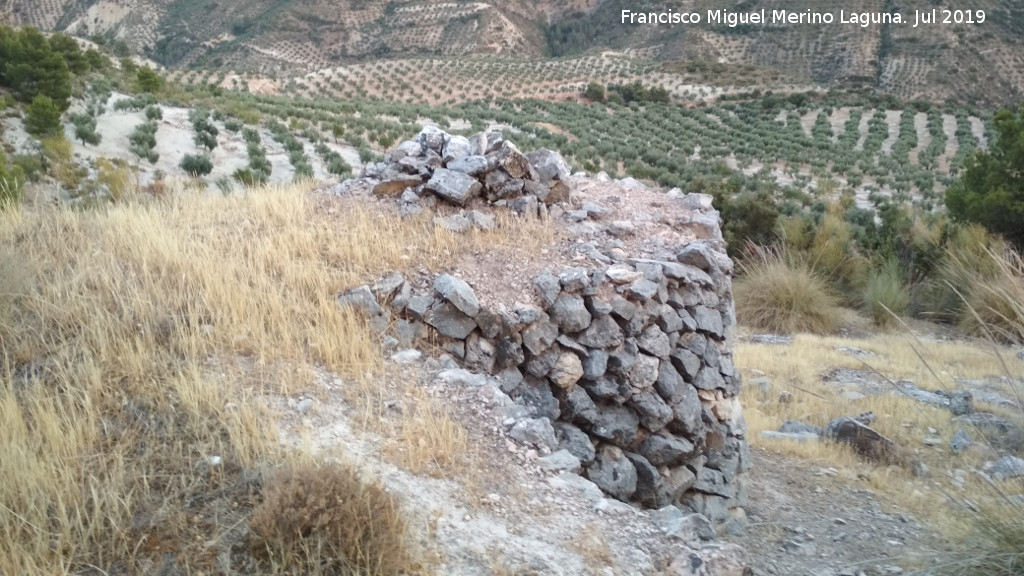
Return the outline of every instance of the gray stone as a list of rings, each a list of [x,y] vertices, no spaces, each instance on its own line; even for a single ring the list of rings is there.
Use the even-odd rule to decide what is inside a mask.
[[[577,427],[571,424],[564,422],[555,422],[553,425],[559,442],[558,446],[559,450],[566,450],[578,459],[582,464],[588,464],[594,460],[596,453],[595,449],[588,435]]]
[[[611,235],[620,238],[632,235],[636,230],[635,224],[629,220],[617,220],[608,225],[607,232]]]
[[[857,453],[869,459],[886,463],[897,463],[901,460],[898,447],[890,440],[856,419],[847,417],[841,417],[831,421],[823,431],[822,436],[851,445]]]
[[[586,296],[584,299],[588,310],[593,315],[598,316],[611,314],[613,310],[611,304],[592,296]]]
[[[541,319],[544,314],[542,310],[535,306],[518,302],[514,303],[514,313],[518,319],[518,322],[524,324],[531,324]]]
[[[590,380],[596,380],[604,375],[607,369],[607,365],[609,356],[608,353],[600,349],[591,349],[583,360],[583,378]]]
[[[531,444],[539,448],[546,448],[553,451],[557,449],[558,444],[555,435],[554,430],[548,418],[542,417],[533,419],[524,419],[515,423],[509,433],[510,437],[526,444]]]
[[[668,336],[657,327],[652,325],[645,329],[637,340],[637,344],[640,349],[650,354],[659,358],[668,358],[671,351]]]
[[[496,229],[496,223],[494,217],[478,210],[471,210],[466,215],[467,218],[475,228],[482,230],[489,231]]]
[[[713,209],[713,196],[702,193],[688,193],[680,200],[680,205],[687,210],[708,211]]]
[[[951,439],[949,444],[950,448],[954,454],[960,454],[970,446],[974,443],[973,442],[967,433],[960,427]]]
[[[664,505],[676,503],[684,492],[691,489],[696,481],[696,477],[693,471],[685,465],[662,468],[662,479],[658,496],[658,504]]]
[[[724,388],[726,384],[721,374],[717,369],[709,367],[703,367],[693,379],[693,386],[702,390],[714,390],[718,388]]]
[[[658,503],[658,494],[661,483],[661,477],[657,469],[652,465],[642,456],[638,454],[628,452],[624,452],[624,456],[632,463],[636,470],[637,479],[636,490],[633,495],[633,500],[637,501],[643,507],[648,508],[657,507]]]
[[[477,323],[481,330],[482,335],[487,338],[494,339],[501,335],[504,328],[502,320],[500,316],[486,309],[481,308],[479,312],[475,317]]]
[[[549,271],[546,270],[534,278],[533,283],[539,295],[546,306],[552,306],[555,302],[559,295],[560,289],[560,285],[558,279]]]
[[[397,352],[390,357],[392,361],[398,364],[413,364],[417,362],[422,358],[422,354],[420,351],[413,349],[408,349]]]
[[[692,386],[684,385],[680,387],[680,393],[675,402],[671,405],[673,410],[673,420],[668,424],[668,428],[671,432],[685,435],[692,438],[703,436],[704,428],[702,417],[702,404],[696,391]]]
[[[525,367],[528,374],[538,378],[545,378],[552,370],[558,361],[561,352],[556,346],[545,350],[539,354],[533,355],[526,363]]]
[[[576,456],[567,450],[561,449],[547,456],[542,457],[538,459],[538,463],[542,469],[550,471],[564,471],[578,473],[581,469],[581,460]]]
[[[596,503],[606,500],[604,494],[596,484],[576,474],[564,472],[547,480],[553,488],[565,490],[582,496],[585,500]]]
[[[632,386],[639,390],[649,389],[653,387],[658,378],[659,372],[660,362],[656,357],[638,353],[629,374],[629,378]]]
[[[421,142],[410,140],[402,142],[391,151],[390,158],[392,162],[396,162],[407,156],[417,157],[424,153],[424,148]]]
[[[716,537],[715,531],[709,520],[701,514],[691,513],[686,515],[677,506],[670,505],[648,512],[650,519],[666,534],[679,539],[686,543],[697,543],[703,541],[713,541]]]
[[[494,344],[486,339],[481,337],[478,332],[473,332],[465,339],[465,363],[467,367],[473,370],[488,373],[493,373],[495,365],[496,355],[496,348]]]
[[[680,388],[686,384],[670,362],[661,361],[659,365],[659,369],[658,378],[654,385],[656,392],[665,400],[673,403],[677,396],[680,392]]]
[[[949,404],[949,409],[954,415],[958,416],[968,414],[974,412],[973,397],[971,391],[956,391],[948,394]]]
[[[719,311],[702,306],[694,306],[692,314],[697,323],[698,329],[709,334],[713,337],[720,340],[724,335],[724,327],[721,315]]]
[[[636,440],[639,423],[639,419],[634,411],[623,406],[615,405],[597,405],[597,416],[589,427],[590,433],[594,436],[622,446],[629,446]]]
[[[707,339],[702,335],[693,332],[689,332],[684,334],[681,334],[677,346],[684,348],[692,352],[698,356],[703,357],[706,351],[708,344]]]
[[[488,160],[484,156],[476,155],[471,155],[455,159],[447,163],[447,169],[453,171],[473,176],[487,171],[488,167]]]
[[[612,314],[626,321],[630,321],[636,314],[638,310],[638,306],[634,303],[618,295],[611,300],[610,304],[612,308]]]
[[[605,273],[608,279],[613,283],[619,285],[629,284],[638,280],[643,279],[643,273],[636,270],[631,266],[623,264],[616,264],[606,269]]]
[[[433,151],[439,154],[443,151],[448,135],[436,126],[424,126],[414,141],[419,143],[425,148]]]
[[[442,152],[442,158],[445,163],[449,163],[454,160],[471,155],[474,151],[474,147],[466,137],[458,135],[450,135],[447,140]]]
[[[510,394],[519,404],[533,409],[536,417],[545,417],[552,421],[556,420],[561,414],[558,400],[554,395],[547,381],[533,378],[526,378],[522,384],[514,390]]]
[[[700,359],[696,354],[685,348],[676,348],[672,353],[670,357],[672,365],[683,378],[690,382],[694,381],[700,370]]]
[[[467,201],[476,196],[482,188],[480,182],[466,174],[438,167],[434,172],[432,178],[425,184],[425,189],[430,190],[443,199],[460,206],[465,205]]]
[[[340,306],[352,308],[362,313],[374,316],[378,316],[383,314],[383,310],[378,303],[369,286],[364,285],[359,287],[349,290],[339,295],[337,300]]]
[[[614,374],[626,378],[630,377],[630,373],[636,361],[636,357],[638,353],[638,348],[632,339],[626,339],[621,347],[610,353],[609,357],[608,370]]]
[[[543,315],[540,320],[535,322],[522,331],[523,346],[533,354],[540,354],[554,343],[559,334],[557,325],[550,320],[547,315]]]
[[[525,362],[525,353],[519,341],[512,337],[499,338],[496,342],[495,369],[500,370],[517,367]]]
[[[1019,458],[1011,455],[1007,455],[1000,458],[988,469],[988,473],[995,479],[999,481],[1008,479],[1024,477],[1024,459]]]
[[[642,278],[629,284],[622,289],[623,294],[627,297],[635,300],[646,301],[653,297],[658,291],[658,284],[644,278]]]
[[[816,442],[820,440],[820,436],[817,433],[809,432],[789,433],[765,430],[759,434],[763,438],[777,440],[785,440],[799,442]]]
[[[667,434],[653,434],[645,439],[638,448],[638,452],[645,457],[655,466],[674,465],[679,463],[693,455],[697,449],[693,443],[683,438]]]
[[[683,329],[684,325],[680,315],[669,304],[662,304],[659,312],[655,319],[656,324],[663,332],[667,333],[676,332]]]
[[[583,369],[582,364],[579,358],[576,354],[569,352],[564,352],[558,357],[557,361],[548,376],[551,381],[561,388],[567,388],[577,383],[583,375]]]
[[[598,452],[593,463],[588,466],[586,472],[587,477],[606,493],[620,500],[627,500],[632,496],[636,489],[637,476],[635,467],[624,455],[621,449],[614,446],[603,446]]]
[[[513,209],[519,215],[529,218],[535,218],[538,214],[538,201],[536,196],[532,195],[528,195],[515,198],[509,201],[509,207]]]
[[[505,140],[497,151],[498,164],[513,178],[528,180],[537,180],[536,173],[526,156],[521,153],[515,145]]]
[[[589,380],[585,379],[580,381],[580,385],[593,397],[612,401],[619,404],[624,403],[632,395],[632,391],[627,381],[623,379],[610,377],[605,376],[594,380]]]
[[[592,317],[585,305],[583,298],[577,295],[566,293],[560,293],[550,309],[551,318],[558,324],[561,331],[567,333],[576,333],[585,329],[590,325]]]
[[[425,328],[423,324],[417,321],[410,321],[403,319],[398,319],[395,325],[395,334],[398,340],[400,346],[408,348],[414,346],[416,342],[426,334]]]
[[[707,242],[701,241],[697,241],[684,246],[677,255],[677,260],[682,263],[695,267],[706,272],[710,272],[714,267],[715,260],[711,253],[713,249],[708,246]]]
[[[624,335],[618,324],[609,315],[595,317],[586,330],[584,330],[577,339],[580,344],[592,348],[608,348],[618,346],[622,344],[624,340]]]
[[[582,358],[586,357],[590,353],[588,349],[577,342],[571,337],[565,334],[560,334],[555,341],[565,349],[573,352]]]
[[[689,492],[682,499],[682,503],[696,513],[701,514],[708,518],[713,523],[719,523],[723,522],[729,518],[729,512],[728,499],[717,495],[706,494],[699,492]]]
[[[476,322],[450,302],[437,303],[429,309],[423,317],[424,322],[435,328],[442,335],[460,340],[464,340],[476,327]]]
[[[472,226],[471,221],[465,216],[461,214],[454,214],[446,217],[441,217],[439,216],[434,218],[434,223],[439,226],[455,234],[462,234],[468,231]]]
[[[415,319],[419,320],[424,318],[429,310],[434,304],[434,298],[431,296],[421,295],[411,297],[406,310],[414,320]]]
[[[538,207],[539,210],[546,206],[550,192],[550,187],[543,183],[530,180],[525,180],[523,183],[523,194],[536,197],[539,202]]]
[[[511,392],[521,385],[524,381],[522,373],[517,369],[513,367],[502,370],[496,375],[500,383],[500,388],[502,392],[507,393]]]
[[[653,261],[632,259],[628,261],[633,264],[644,276],[644,278],[656,284],[664,283],[665,278],[662,263]]]
[[[545,182],[556,179],[563,180],[567,179],[571,174],[571,169],[559,153],[543,148],[526,154],[527,158],[537,174],[540,180]]]
[[[593,201],[584,201],[579,207],[591,218],[599,219],[608,213],[608,210],[602,205]]]
[[[599,418],[598,408],[593,400],[583,388],[579,387],[574,387],[561,393],[561,408],[560,413],[563,420],[583,425],[593,425]]]
[[[821,434],[821,428],[798,421],[791,420],[787,420],[780,426],[778,431],[784,433],[809,433],[817,435]]]
[[[478,387],[484,386],[487,382],[487,377],[481,374],[477,374],[461,368],[450,368],[439,372],[436,377],[442,381],[447,383],[465,386]]]
[[[693,488],[705,493],[718,495],[727,498],[731,498],[735,497],[735,487],[730,485],[726,480],[722,472],[707,467],[701,469]]]
[[[564,270],[559,276],[559,281],[563,289],[567,292],[579,292],[586,288],[590,285],[590,277],[588,271],[584,268],[575,267]]]
[[[434,283],[434,289],[442,298],[452,304],[467,316],[474,317],[479,313],[480,309],[479,303],[474,292],[467,283],[460,279],[448,274],[443,274],[436,279]]]
[[[635,409],[639,417],[641,425],[652,432],[657,432],[663,429],[673,418],[673,410],[658,394],[653,391],[634,393],[626,404]]]

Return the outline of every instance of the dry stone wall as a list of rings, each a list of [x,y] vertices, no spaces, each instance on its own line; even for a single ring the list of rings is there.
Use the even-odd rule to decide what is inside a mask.
[[[506,422],[512,436],[562,456],[611,497],[647,508],[675,505],[701,513],[716,523],[742,517],[751,462],[742,410],[737,398],[741,381],[732,359],[735,319],[731,288],[732,263],[723,250],[717,216],[706,196],[680,198],[694,207],[704,231],[700,238],[654,258],[629,257],[620,250],[589,265],[546,270],[532,279],[536,301],[489,309],[481,305],[471,286],[448,273],[437,277],[429,293],[414,293],[410,283],[396,273],[340,296],[340,303],[365,309],[382,326],[393,326],[395,337],[407,346],[427,338],[443,346],[467,371],[490,375],[507,395],[524,409]],[[567,164],[556,154],[547,150],[525,155],[495,132],[464,138],[428,128],[416,140],[403,143],[381,164],[368,167],[363,176],[375,180],[374,194],[395,195],[405,211],[418,211],[436,201],[465,206],[473,202],[507,206],[523,214],[543,214],[546,206],[557,206],[566,219],[573,218]]]

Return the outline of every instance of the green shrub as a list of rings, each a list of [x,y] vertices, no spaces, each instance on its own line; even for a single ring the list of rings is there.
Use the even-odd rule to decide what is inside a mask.
[[[162,108],[158,105],[154,104],[150,104],[145,107],[144,112],[146,119],[152,121],[161,120],[163,116],[162,113]]]
[[[1024,226],[1020,226],[1024,218],[1024,175],[1019,171],[1024,162],[1024,104],[1016,115],[1008,110],[999,111],[992,120],[997,133],[988,151],[979,151],[967,161],[960,180],[946,190],[946,205],[951,216],[957,220],[982,224],[991,231],[1004,235],[1019,250],[1024,250]]]
[[[587,99],[596,102],[604,102],[605,98],[605,88],[601,84],[594,82],[588,84],[582,95]]]
[[[5,153],[0,148],[0,210],[20,204],[23,185],[25,180],[25,173],[23,169],[16,165],[8,169]]]
[[[62,127],[60,119],[61,111],[55,102],[48,96],[40,94],[36,96],[26,108],[25,129],[31,134],[37,137],[42,138],[55,135],[61,132]]]
[[[741,261],[740,269],[741,273],[734,284],[734,293],[737,316],[741,323],[756,329],[788,334],[800,332],[819,334],[831,334],[837,331],[842,319],[842,312],[826,283],[805,264],[788,257],[782,249],[759,248],[748,245],[750,249],[747,257]]]
[[[910,296],[903,281],[903,276],[898,263],[895,259],[888,259],[879,267],[874,269],[869,273],[864,294],[864,302],[870,312],[875,323],[880,326],[891,326],[894,322],[893,314],[898,316],[905,313],[910,302]]]
[[[208,156],[204,154],[186,154],[178,165],[182,170],[194,177],[204,176],[210,173],[213,168],[212,162]]]

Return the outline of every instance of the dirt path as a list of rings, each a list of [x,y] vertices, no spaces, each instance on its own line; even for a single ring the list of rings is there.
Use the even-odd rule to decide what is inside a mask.
[[[727,538],[746,549],[755,574],[789,576],[835,576],[862,572],[868,575],[898,574],[925,567],[937,554],[938,538],[906,513],[881,504],[863,478],[848,480],[837,478],[835,470],[816,466],[803,460],[755,448],[750,504],[746,509],[750,520],[746,536]]]

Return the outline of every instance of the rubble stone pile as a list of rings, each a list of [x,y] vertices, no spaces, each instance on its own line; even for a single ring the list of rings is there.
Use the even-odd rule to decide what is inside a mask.
[[[693,510],[718,523],[743,517],[751,461],[742,409],[737,398],[741,381],[732,359],[735,319],[731,285],[732,263],[726,254],[710,198],[694,195],[675,199],[692,207],[701,232],[696,239],[649,257],[630,256],[619,249],[593,255],[590,259],[542,272],[531,279],[536,300],[483,307],[469,283],[447,273],[436,277],[429,292],[415,293],[412,283],[396,273],[340,295],[341,304],[363,309],[381,326],[390,326],[403,347],[428,339],[439,344],[460,363],[466,374],[487,375],[468,382],[492,382],[523,410],[505,422],[510,436],[532,444],[566,469],[575,469],[612,497],[650,509],[674,505]],[[421,210],[438,201],[468,208],[471,202],[508,207],[521,214],[543,214],[548,208],[570,223],[580,208],[572,206],[570,168],[557,153],[544,150],[525,155],[495,132],[465,138],[426,128],[415,140],[401,143],[382,163],[366,167],[362,177],[376,179],[373,194],[396,196],[405,211]]]

